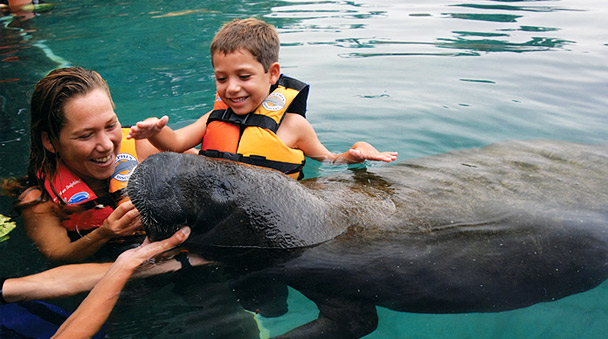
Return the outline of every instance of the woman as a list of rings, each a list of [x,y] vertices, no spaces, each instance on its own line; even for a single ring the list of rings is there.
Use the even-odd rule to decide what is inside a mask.
[[[26,233],[36,244],[41,252],[50,260],[74,262],[83,260],[93,255],[103,246],[114,239],[131,235],[141,227],[137,212],[130,200],[117,204],[120,199],[120,188],[124,187],[132,169],[135,165],[157,150],[145,140],[132,141],[124,139],[129,130],[121,128],[107,84],[97,72],[77,67],[56,69],[39,81],[34,90],[31,102],[31,131],[30,160],[27,179],[19,181],[20,187],[10,189],[14,196],[18,189],[31,186],[20,195],[17,207],[21,212]]]

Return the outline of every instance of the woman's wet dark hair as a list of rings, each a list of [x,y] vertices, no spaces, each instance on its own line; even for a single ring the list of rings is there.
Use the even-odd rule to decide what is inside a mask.
[[[27,176],[22,182],[28,186],[38,186],[44,193],[44,178],[51,178],[55,175],[60,157],[60,154],[48,151],[43,145],[43,135],[45,132],[54,147],[58,146],[59,135],[65,122],[65,115],[64,108],[67,101],[73,98],[87,94],[96,89],[103,89],[107,94],[114,107],[108,86],[104,79],[96,71],[86,70],[80,67],[70,67],[57,69],[51,72],[37,83],[31,98],[30,153],[30,157]],[[13,180],[12,192],[16,190]]]

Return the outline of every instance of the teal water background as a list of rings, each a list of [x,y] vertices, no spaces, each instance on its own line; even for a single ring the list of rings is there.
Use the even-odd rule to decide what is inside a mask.
[[[586,0],[490,1],[423,0],[309,1],[104,1],[84,0],[76,1],[54,1],[55,7],[28,20],[7,16],[2,17],[0,45],[0,177],[25,175],[28,153],[29,97],[36,82],[54,68],[73,64],[97,70],[109,83],[121,122],[128,125],[147,117],[167,114],[174,128],[192,122],[211,108],[215,89],[208,48],[214,33],[229,19],[256,16],[276,26],[281,40],[280,64],[284,73],[311,84],[307,116],[321,140],[331,151],[342,152],[359,139],[368,141],[381,150],[397,150],[401,160],[513,139],[557,139],[589,143],[608,143],[608,2]],[[602,338],[608,331],[607,283],[593,290],[558,301],[515,311],[492,314],[428,315],[401,313],[380,309],[380,328],[368,338]],[[7,269],[19,275],[34,273],[47,265],[18,228],[8,241],[0,244],[2,275]],[[317,317],[315,305],[292,290],[289,315],[262,321],[273,335]],[[334,167],[309,161],[305,170],[307,177],[326,175],[346,168]],[[0,214],[10,214],[11,200],[0,197]],[[365,166],[387,166],[379,163],[370,163]]]

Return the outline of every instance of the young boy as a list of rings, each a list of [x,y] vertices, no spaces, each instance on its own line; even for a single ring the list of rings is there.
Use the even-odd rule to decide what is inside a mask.
[[[312,127],[305,118],[308,85],[281,74],[278,58],[280,42],[274,27],[259,20],[251,18],[242,20],[236,19],[224,25],[213,39],[210,50],[216,81],[217,96],[214,109],[190,125],[175,131],[167,127],[168,117],[146,119],[132,127],[128,138],[148,138],[158,149],[177,152],[185,152],[201,143],[200,155],[224,158],[276,169],[295,178],[300,178],[306,155],[314,160],[338,163],[357,163],[369,160],[390,162],[396,160],[397,152],[380,152],[366,142],[357,142],[347,151],[341,154],[332,153],[322,145]]]

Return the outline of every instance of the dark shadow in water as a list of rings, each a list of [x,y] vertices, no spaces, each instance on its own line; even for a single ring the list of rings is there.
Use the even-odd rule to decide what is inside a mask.
[[[516,22],[518,18],[522,17],[521,15],[501,14],[494,14],[464,13],[442,13],[451,18],[482,21],[499,22],[505,23],[508,22]]]
[[[197,267],[182,271],[130,282],[122,293],[118,303],[107,322],[107,338],[237,338],[242,339],[259,338],[258,326],[252,314],[244,311],[236,299],[235,295],[226,282],[221,269],[202,267]]]

